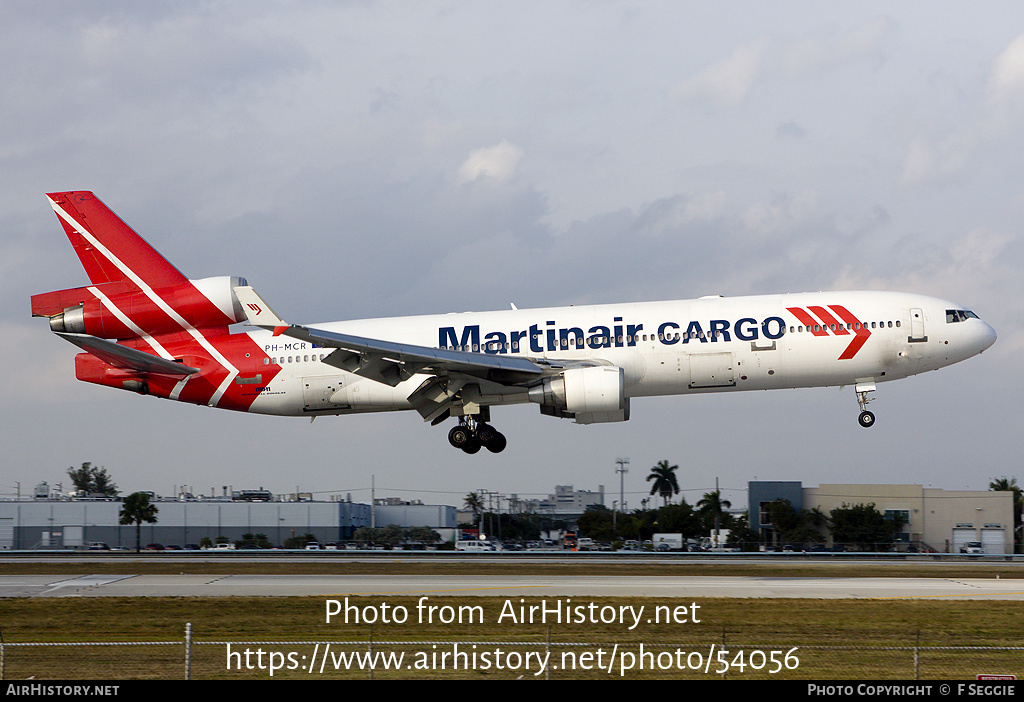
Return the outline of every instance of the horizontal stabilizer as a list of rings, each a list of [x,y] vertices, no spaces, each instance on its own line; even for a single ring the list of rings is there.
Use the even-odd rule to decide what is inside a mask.
[[[279,335],[288,326],[255,291],[251,286],[236,286],[233,291],[241,304],[249,324],[273,331],[275,336]]]
[[[177,376],[186,376],[198,373],[199,369],[187,366],[181,363],[163,358],[100,338],[84,334],[55,332],[59,336],[115,367],[143,373]]]

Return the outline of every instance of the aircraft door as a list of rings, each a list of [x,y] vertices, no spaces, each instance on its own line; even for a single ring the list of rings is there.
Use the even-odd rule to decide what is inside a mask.
[[[347,403],[340,404],[331,402],[331,397],[343,387],[343,376],[316,376],[302,378],[303,400],[304,412],[338,408],[347,406]]]
[[[928,338],[925,332],[923,310],[920,308],[912,308],[910,311],[910,319],[911,325],[910,334],[908,338],[908,342],[926,342]]]
[[[690,388],[725,387],[736,386],[734,355],[730,353],[692,353],[688,355],[690,370]]]

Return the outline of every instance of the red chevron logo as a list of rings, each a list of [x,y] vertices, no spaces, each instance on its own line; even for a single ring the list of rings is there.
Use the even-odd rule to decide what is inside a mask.
[[[809,306],[806,310],[802,308],[792,307],[786,309],[791,313],[816,336],[828,336],[830,332],[837,336],[848,335],[852,332],[855,336],[837,360],[848,360],[853,358],[864,345],[871,334],[866,325],[844,307],[840,305],[829,305],[828,309],[820,306]]]

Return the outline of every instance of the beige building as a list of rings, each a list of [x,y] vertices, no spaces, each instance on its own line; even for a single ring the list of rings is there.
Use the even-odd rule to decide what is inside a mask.
[[[884,514],[901,514],[904,519],[904,542],[921,545],[936,552],[957,553],[966,542],[981,542],[984,553],[1013,553],[1013,493],[1009,491],[950,491],[918,485],[870,485],[824,484],[816,488],[803,487],[803,508],[808,509],[816,507],[827,515],[833,509],[848,505],[873,503],[876,509]]]

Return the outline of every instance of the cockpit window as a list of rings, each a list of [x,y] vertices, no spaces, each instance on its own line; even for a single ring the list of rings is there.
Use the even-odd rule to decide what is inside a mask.
[[[971,311],[965,310],[946,310],[946,323],[952,323],[963,322],[970,318],[978,319],[979,317]]]

